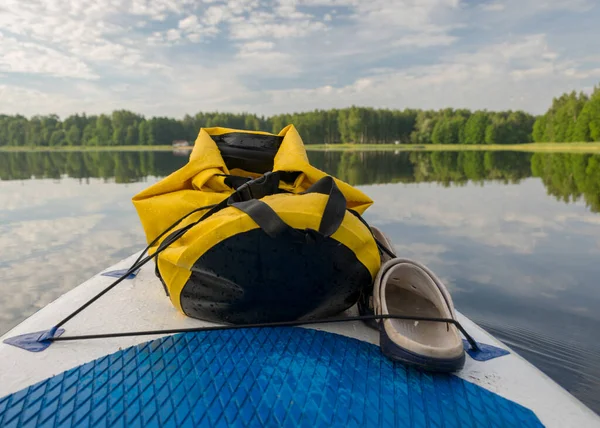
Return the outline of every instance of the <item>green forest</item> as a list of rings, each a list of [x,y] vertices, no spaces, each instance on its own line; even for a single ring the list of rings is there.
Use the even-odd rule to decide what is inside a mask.
[[[194,116],[187,115],[181,120],[164,117],[147,118],[125,110],[114,111],[111,115],[88,116],[84,115],[72,115],[62,121],[56,116],[35,116],[29,119],[22,116],[0,116],[0,146],[27,146],[31,147],[48,146],[102,146],[169,145],[175,140],[194,141],[200,128],[218,126],[240,129],[262,130],[277,133],[291,122],[296,126],[306,144],[332,144],[352,142],[362,144],[404,143],[425,144],[513,144],[531,141],[531,131],[535,118],[523,112],[493,112],[446,109],[438,111],[404,110],[393,110],[353,107],[345,109],[317,110],[312,112],[278,115],[267,118],[249,114],[213,113],[199,113]]]
[[[532,138],[534,142],[600,142],[600,87],[596,87],[590,96],[583,93],[578,94],[574,91],[554,99],[551,108],[543,115],[538,117],[533,125]]]
[[[354,107],[261,117],[248,113],[199,113],[193,116],[187,115],[182,120],[165,117],[147,117],[125,110],[118,110],[109,115],[74,114],[62,120],[56,115],[26,117],[19,115],[0,115],[0,146],[26,147],[95,146],[144,146],[169,145],[175,140],[194,141],[200,128],[219,126],[240,129],[262,130],[277,133],[290,122],[296,126],[306,144],[334,144],[345,143],[368,144],[408,143],[421,145],[430,144],[518,144],[534,142],[583,142],[600,141],[600,86],[590,96],[573,92],[554,99],[548,112],[539,117],[520,111],[491,112],[487,111],[471,111],[466,109],[420,110],[411,109],[397,110]]]
[[[600,212],[600,154],[558,153],[530,153],[503,151],[417,151],[407,152],[309,151],[311,164],[354,185],[401,182],[405,183],[434,182],[447,186],[460,186],[470,182],[483,183],[492,179],[512,184],[529,177],[540,177],[550,195],[566,202],[583,199],[593,212]],[[61,179],[66,176],[84,181],[92,179],[114,180],[118,184],[145,180],[147,176],[162,177],[183,166],[187,161],[187,156],[176,156],[168,152],[152,152],[138,151],[126,152],[90,151],[56,152],[10,152],[0,153],[0,180],[21,180],[35,178]]]

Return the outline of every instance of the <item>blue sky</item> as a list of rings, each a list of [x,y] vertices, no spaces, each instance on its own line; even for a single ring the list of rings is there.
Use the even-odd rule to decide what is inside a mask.
[[[600,1],[591,0],[178,0],[2,0],[0,7],[0,112],[26,115],[56,113],[63,116],[76,112],[100,113],[123,108],[146,114],[175,116],[202,111],[245,111],[268,114],[357,105],[394,108],[424,108],[519,109],[542,114],[555,96],[571,89],[589,91],[600,81]]]

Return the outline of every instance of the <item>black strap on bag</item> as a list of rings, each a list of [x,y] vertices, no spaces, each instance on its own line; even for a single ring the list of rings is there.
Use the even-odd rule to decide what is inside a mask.
[[[327,175],[318,181],[306,191],[300,194],[318,193],[328,195],[327,200],[320,223],[318,233],[325,237],[328,237],[334,234],[340,226],[343,220],[346,209],[346,199],[335,183],[334,179]],[[299,234],[300,232],[294,229],[282,220],[276,212],[266,203],[257,199],[249,200],[228,204],[242,211],[252,218],[263,230],[268,235],[273,238],[286,231],[293,234]]]
[[[343,221],[346,210],[346,200],[343,194],[336,184],[334,179],[330,176],[326,176],[318,181],[305,192],[302,194],[315,193],[319,193],[328,195],[328,199],[325,207],[319,229],[320,233],[328,237],[334,234],[338,229]]]
[[[271,238],[275,238],[285,231],[293,233],[296,231],[284,222],[279,216],[268,204],[256,199],[252,199],[252,200],[234,203],[231,206],[236,208],[245,213],[256,222],[263,231]]]
[[[260,177],[242,184],[235,192],[205,213],[196,221],[174,231],[163,240],[157,249],[156,254],[185,234],[191,228],[222,209],[232,206],[246,213],[271,237],[275,237],[285,231],[293,234],[300,233],[286,224],[272,208],[265,203],[259,200],[263,197],[283,192],[278,187],[281,176],[281,172],[268,172]],[[328,237],[335,233],[343,221],[346,210],[346,199],[331,176],[325,176],[319,180],[308,189],[300,194],[318,193],[328,195],[328,197],[318,231],[321,236]]]

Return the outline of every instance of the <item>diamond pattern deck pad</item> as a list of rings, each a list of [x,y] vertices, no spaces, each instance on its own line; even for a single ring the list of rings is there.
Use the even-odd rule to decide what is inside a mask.
[[[271,328],[177,334],[128,348],[67,371],[0,399],[0,427],[106,425],[129,426],[233,426],[312,427],[319,426],[472,427],[538,427],[543,426],[532,411],[480,387],[454,376],[420,372],[385,359],[377,346],[331,333],[299,328]]]

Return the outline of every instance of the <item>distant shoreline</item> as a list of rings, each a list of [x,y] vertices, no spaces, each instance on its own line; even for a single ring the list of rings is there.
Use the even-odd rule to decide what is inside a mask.
[[[458,145],[428,144],[424,145],[410,144],[339,144],[329,145],[321,144],[305,146],[308,151],[434,151],[514,151],[537,152],[572,152],[595,153],[600,152],[600,141],[590,143],[532,143],[512,145],[470,145],[462,144]],[[192,147],[175,149],[169,145],[158,145],[156,146],[68,146],[46,147],[0,146],[0,152],[79,152],[110,151],[166,151],[187,152],[191,151]]]

